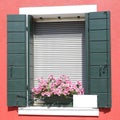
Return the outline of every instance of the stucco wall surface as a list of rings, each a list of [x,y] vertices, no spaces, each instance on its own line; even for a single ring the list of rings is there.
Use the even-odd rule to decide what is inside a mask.
[[[120,1],[118,0],[33,0],[0,0],[0,120],[48,120],[74,120],[120,120],[119,110],[120,106],[120,69],[120,20]],[[20,7],[24,7],[51,6],[55,6],[74,5],[85,5],[87,4],[96,4],[98,8],[98,11],[105,11],[107,10],[111,12],[111,53],[112,73],[112,107],[110,110],[106,109],[102,109],[101,108],[99,117],[70,117],[42,116],[19,116],[17,110],[17,108],[11,108],[7,107],[7,31],[7,20],[6,18],[7,14],[17,14],[19,13],[19,9]]]

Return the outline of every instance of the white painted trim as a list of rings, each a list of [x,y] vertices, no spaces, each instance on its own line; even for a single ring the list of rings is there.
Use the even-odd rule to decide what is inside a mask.
[[[25,7],[19,8],[19,14],[34,15],[32,16],[37,17],[39,14],[39,17],[43,17],[47,18],[56,17],[60,16],[65,17],[65,16],[70,17],[79,16],[79,15],[83,17],[85,13],[94,12],[98,11],[97,10],[97,5],[77,5],[73,6],[59,6],[43,7]]]
[[[19,115],[51,115],[58,116],[56,115],[61,116],[99,116],[99,109],[95,108],[81,108],[65,107],[48,107],[50,108],[46,107],[19,107],[18,112]]]

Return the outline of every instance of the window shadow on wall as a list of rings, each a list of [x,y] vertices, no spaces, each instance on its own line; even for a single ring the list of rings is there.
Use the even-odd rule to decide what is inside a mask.
[[[100,108],[99,111],[104,113],[105,114],[111,112],[111,109],[109,108]]]
[[[18,107],[8,107],[8,111],[18,111]]]

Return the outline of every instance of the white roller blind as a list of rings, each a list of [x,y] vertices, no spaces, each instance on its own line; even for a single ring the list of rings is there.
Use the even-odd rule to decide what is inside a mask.
[[[63,22],[59,23],[55,22],[57,23],[46,23],[48,24],[42,23],[36,23],[35,27],[34,44],[34,86],[36,86],[38,82],[36,79],[38,77],[42,77],[46,78],[51,74],[57,77],[58,77],[61,75],[65,75],[69,76],[72,81],[76,81],[79,80],[84,81],[85,77],[85,49],[84,44],[85,46],[84,33],[84,22]]]

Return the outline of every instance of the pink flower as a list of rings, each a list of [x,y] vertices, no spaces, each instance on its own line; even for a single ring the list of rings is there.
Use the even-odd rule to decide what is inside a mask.
[[[43,77],[38,77],[37,79],[39,82],[38,86],[33,88],[32,89],[32,93],[35,95],[40,95],[37,97],[42,96],[42,97],[46,96],[49,97],[53,95],[57,95],[60,96],[62,95],[67,96],[75,94],[84,94],[84,90],[82,86],[82,82],[80,81],[76,81],[78,82],[74,83],[70,80],[68,76],[64,75],[60,76],[57,80],[53,75],[50,75],[46,81]]]
[[[48,80],[55,80],[56,78],[52,75],[51,74],[48,78]]]

